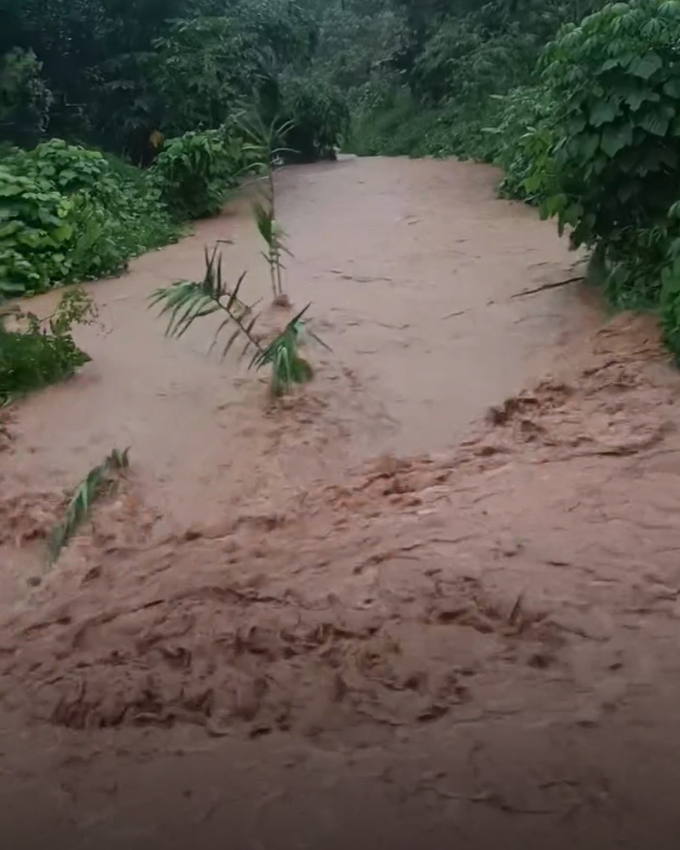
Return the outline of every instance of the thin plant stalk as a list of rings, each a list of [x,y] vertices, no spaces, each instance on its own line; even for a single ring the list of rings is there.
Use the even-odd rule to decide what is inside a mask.
[[[267,246],[267,251],[264,256],[269,266],[273,297],[276,303],[284,297],[282,253],[293,256],[285,244],[286,233],[279,225],[276,218],[276,191],[273,164],[276,157],[286,152],[295,152],[291,149],[277,145],[277,140],[284,137],[294,125],[292,121],[280,123],[275,118],[268,127],[261,120],[255,125],[242,121],[242,126],[248,140],[244,148],[257,157],[257,165],[266,172],[268,191],[263,192],[265,203],[257,202],[254,206],[254,215],[258,229]]]

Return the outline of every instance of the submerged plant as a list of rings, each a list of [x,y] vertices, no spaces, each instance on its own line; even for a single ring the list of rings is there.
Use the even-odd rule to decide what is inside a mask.
[[[310,305],[302,309],[287,325],[283,331],[264,349],[260,348],[255,352],[250,366],[259,369],[270,364],[272,368],[270,387],[272,394],[276,396],[284,394],[287,388],[294,383],[302,384],[307,382],[313,378],[313,369],[306,359],[299,355],[299,338],[304,326],[303,317]],[[317,341],[324,345],[319,338],[312,334]]]
[[[121,452],[115,448],[101,464],[93,468],[77,487],[68,505],[63,520],[52,528],[48,542],[48,561],[50,566],[55,563],[64,548],[70,541],[78,528],[88,516],[94,501],[110,492],[115,485],[121,472],[129,467],[128,448]]]
[[[212,253],[205,252],[206,268],[203,280],[198,282],[182,281],[157,290],[151,295],[151,306],[163,305],[160,314],[168,317],[167,335],[178,338],[184,335],[197,319],[214,314],[223,314],[223,319],[214,335],[211,350],[216,346],[224,331],[229,328],[230,332],[220,356],[225,357],[239,338],[245,343],[240,356],[252,352],[249,368],[259,369],[271,365],[270,391],[277,397],[289,390],[294,383],[306,383],[313,377],[313,369],[299,353],[300,338],[305,327],[304,317],[310,305],[297,313],[267,345],[263,345],[254,328],[260,315],[254,312],[255,305],[247,305],[241,300],[240,293],[246,272],[241,275],[233,289],[228,287],[222,273],[222,258],[215,248]],[[313,338],[328,348],[315,334],[309,333]]]

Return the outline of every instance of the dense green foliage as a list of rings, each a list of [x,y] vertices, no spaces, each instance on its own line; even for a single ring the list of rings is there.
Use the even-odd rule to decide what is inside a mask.
[[[295,107],[295,98],[285,90],[284,80],[306,80],[314,59],[320,29],[309,3],[286,0],[17,0],[0,9],[0,125],[4,139],[23,146],[45,132],[129,156],[136,163],[152,161],[161,141],[191,132],[217,129],[244,107],[258,103],[264,111]],[[332,90],[324,92],[327,76],[319,77],[312,95],[319,101],[334,97]],[[309,156],[317,155],[313,145],[308,145]],[[309,117],[308,111],[300,116],[302,125]]]
[[[165,243],[174,237],[176,230],[162,204],[159,192],[148,177],[133,169],[115,165],[101,153],[53,139],[30,150],[13,150],[0,163],[0,197],[3,201],[0,211],[0,297],[34,294],[58,285],[115,274],[123,269],[130,258],[145,250]]]
[[[66,198],[45,182],[18,175],[3,166],[0,170],[0,198],[2,202],[0,209],[0,294],[4,296],[31,294],[68,278],[67,259],[73,236],[73,229],[69,221],[73,207]]]
[[[680,35],[680,4],[649,0],[608,7],[587,19],[581,26],[567,28],[547,51],[546,78],[552,100],[560,104],[557,125],[559,140],[555,146],[555,177],[561,192],[549,200],[561,223],[573,225],[572,240],[575,245],[610,242],[624,232],[648,227],[663,221],[680,192],[680,57],[677,52]]]
[[[495,0],[485,3],[444,0],[393,2],[390,6],[403,12],[406,29],[399,51],[372,68],[365,83],[354,90],[352,143],[356,151],[367,154],[454,155],[497,163],[504,171],[499,193],[540,205],[543,216],[556,218],[560,232],[567,228],[572,245],[590,250],[589,280],[600,285],[614,306],[659,309],[669,344],[680,359],[680,74],[680,2],[676,0],[631,0],[615,3],[593,0]]]
[[[31,50],[24,50],[16,47],[9,50],[0,61],[0,140],[12,140],[19,144],[30,145],[36,143],[45,131],[52,102],[52,96],[41,75],[42,65]]]
[[[213,215],[218,212],[224,202],[228,189],[235,184],[235,178],[245,165],[242,143],[238,140],[235,145],[231,141],[225,128],[214,130],[190,131],[167,142],[154,162],[150,172],[164,202],[176,219],[197,219]]]
[[[349,124],[349,112],[346,100],[340,90],[319,78],[304,79],[296,77],[282,81],[278,115],[291,125],[283,141],[294,154],[294,158],[304,161],[312,161],[318,156],[334,156],[334,148],[338,141],[347,131]]]
[[[680,4],[674,0],[633,0],[606,6],[579,24],[563,28],[546,50],[541,67],[544,72],[543,97],[555,105],[546,127],[548,143],[543,156],[530,161],[524,186],[543,194],[542,212],[556,217],[561,230],[568,226],[572,244],[592,249],[590,278],[602,285],[613,304],[622,307],[660,308],[670,346],[680,355],[680,280],[676,254],[680,232],[676,205],[680,195],[680,63],[676,47],[680,41]]]
[[[565,22],[578,21],[591,10],[602,4],[602,0],[494,0],[484,3],[461,0],[434,0],[427,2],[412,0],[394,0],[393,4],[405,17],[406,34],[398,54],[377,62],[356,103],[352,144],[359,153],[386,152],[399,154],[471,157],[489,161],[497,158],[503,139],[493,132],[504,119],[505,96],[512,98],[517,87],[534,87],[540,80],[537,63],[547,42]]]
[[[287,0],[15,0],[0,5],[0,198],[0,297],[36,293],[57,285],[121,272],[131,257],[175,238],[177,223],[218,213],[230,188],[254,165],[241,124],[242,116],[269,124],[277,117],[288,129],[283,145],[289,157],[307,161],[333,154],[340,138],[347,130],[349,113],[345,96],[322,67],[328,56],[318,54],[321,11],[311,2]]]
[[[16,0],[0,8],[0,152],[0,199],[0,296],[35,292],[57,284],[117,272],[138,252],[173,238],[174,222],[214,214],[242,175],[269,165],[253,154],[247,125],[286,127],[276,155],[306,161],[333,154],[339,144],[361,154],[456,156],[494,162],[504,170],[500,194],[534,203],[592,255],[591,274],[617,306],[659,306],[671,345],[680,353],[680,219],[674,210],[679,198],[680,0],[404,0]],[[143,167],[144,171],[121,165],[110,153]]]

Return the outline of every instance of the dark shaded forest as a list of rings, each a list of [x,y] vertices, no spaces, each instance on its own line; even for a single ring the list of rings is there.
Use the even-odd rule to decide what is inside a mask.
[[[249,152],[253,126],[276,136],[274,163],[332,158],[339,149],[363,155],[452,156],[496,163],[504,171],[500,194],[536,205],[590,255],[589,276],[616,306],[659,310],[672,350],[680,353],[680,245],[678,225],[680,129],[680,3],[676,0],[632,0],[612,4],[585,0],[257,0],[2,0],[0,15],[0,297],[33,294],[60,284],[118,273],[133,256],[177,238],[185,221],[215,213],[240,180],[258,166]]]

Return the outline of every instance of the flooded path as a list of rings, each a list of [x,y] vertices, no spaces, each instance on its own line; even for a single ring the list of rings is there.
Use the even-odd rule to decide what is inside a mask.
[[[668,366],[653,320],[621,316],[607,323],[571,285],[522,294],[576,276],[565,244],[526,207],[494,199],[494,170],[466,163],[352,159],[279,173],[279,215],[290,236],[289,290],[295,306],[312,302],[313,327],[332,349],[309,348],[317,379],[283,406],[267,409],[265,381],[207,353],[214,329],[206,322],[180,341],[168,340],[146,301],[156,287],[202,274],[204,246],[222,240],[225,268],[234,279],[247,267],[250,297],[268,299],[267,273],[244,198],[178,245],[139,259],[125,278],[92,285],[102,325],[79,331],[78,340],[94,360],[77,378],[18,405],[0,461],[0,834],[12,848],[179,850],[195,845],[250,850],[404,850],[497,849],[672,850],[679,834],[680,662],[680,378]],[[130,446],[132,470],[116,497],[104,501],[49,575],[40,572],[45,537],[60,508],[63,493],[114,447]]]
[[[348,158],[340,163],[289,169],[278,175],[278,207],[294,256],[288,263],[287,284],[295,306],[310,303],[314,327],[333,352],[316,347],[309,354],[319,374],[307,394],[307,409],[284,417],[263,416],[264,384],[235,364],[207,354],[215,326],[207,320],[180,341],[164,339],[165,322],[147,307],[151,292],[178,279],[201,279],[204,248],[220,243],[229,279],[248,269],[245,292],[252,301],[269,298],[268,275],[247,199],[233,204],[221,218],[197,224],[195,236],[133,262],[129,275],[88,287],[98,304],[101,325],[77,331],[77,341],[94,359],[76,379],[32,397],[21,408],[19,452],[3,461],[3,492],[70,488],[115,447],[129,447],[136,470],[158,508],[182,526],[220,519],[233,503],[266,491],[303,489],[315,481],[330,480],[355,463],[388,452],[407,454],[442,451],[455,445],[476,418],[546,370],[560,336],[584,323],[585,311],[570,287],[527,298],[514,298],[521,290],[571,277],[574,259],[549,223],[539,223],[531,209],[494,199],[495,170],[466,163]],[[302,416],[304,429],[290,426]]]

